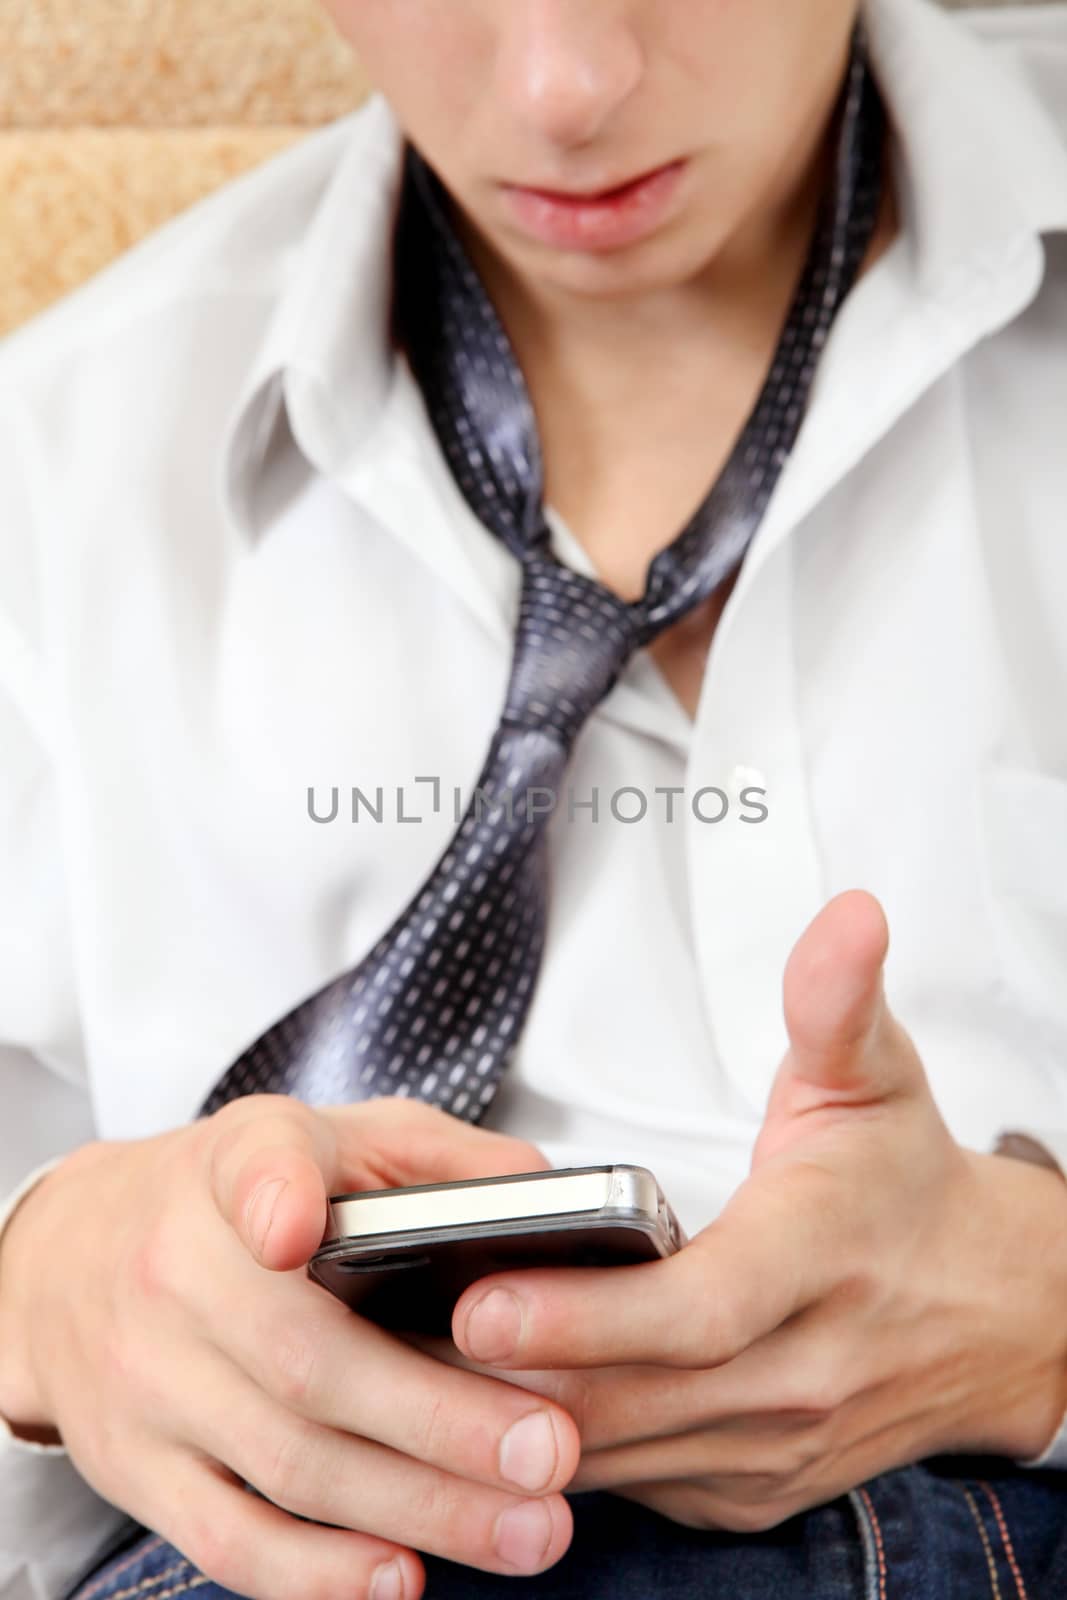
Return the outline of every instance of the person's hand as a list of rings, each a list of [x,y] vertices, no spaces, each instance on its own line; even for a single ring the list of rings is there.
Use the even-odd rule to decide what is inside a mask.
[[[749,1176],[717,1218],[672,1259],[638,1266],[497,1274],[469,1288],[454,1309],[453,1336],[468,1370],[498,1372],[562,1404],[580,1425],[583,1455],[571,1489],[610,1489],[691,1526],[758,1532],[887,1470],[935,1453],[986,1452],[1025,1459],[1042,1451],[1067,1405],[1067,1189],[1059,1173],[959,1147],[944,1126],[913,1043],[886,1006],[881,978],[889,931],[877,899],[851,890],[823,907],[791,952],[783,985],[789,1047],[773,1087]]]
[[[327,1197],[336,1192],[545,1169],[545,1157],[529,1144],[476,1128],[424,1105],[393,1098],[315,1112],[281,1095],[238,1099],[209,1118],[151,1139],[87,1144],[40,1181],[12,1217],[0,1254],[0,1412],[17,1424],[56,1428],[79,1471],[98,1492],[170,1542],[217,1585],[255,1599],[412,1600],[423,1591],[424,1571],[415,1549],[502,1574],[541,1572],[561,1556],[573,1535],[570,1508],[560,1492],[579,1461],[578,1431],[564,1409],[508,1382],[448,1366],[362,1319],[306,1276],[305,1265],[325,1234]],[[392,1588],[375,1574],[396,1564]]]

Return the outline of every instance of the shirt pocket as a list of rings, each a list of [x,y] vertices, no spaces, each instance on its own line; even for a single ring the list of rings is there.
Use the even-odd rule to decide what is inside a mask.
[[[998,761],[982,769],[977,780],[977,807],[981,864],[1000,969],[1012,997],[1030,1013],[1067,1028],[1067,778]]]

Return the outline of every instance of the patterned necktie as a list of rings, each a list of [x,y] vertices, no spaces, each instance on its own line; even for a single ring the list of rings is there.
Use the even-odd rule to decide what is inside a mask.
[[[284,1091],[312,1104],[349,1102],[385,1094],[422,1098],[474,1123],[485,1113],[516,1044],[534,991],[544,942],[548,880],[548,820],[576,735],[635,651],[698,604],[735,572],[760,522],[800,426],[818,357],[872,238],[880,201],[884,119],[860,24],[854,33],[848,74],[836,116],[836,161],[801,278],[762,392],[720,476],[683,530],[650,564],[644,596],[630,603],[555,559],[543,510],[540,446],[532,407],[516,358],[483,284],[450,221],[448,191],[408,143],[395,232],[393,331],[404,347],[451,471],[477,517],[521,561],[522,583],[512,667],[502,714],[467,811],[432,875],[364,959],[289,1012],[249,1046],[225,1073],[200,1109],[204,1116],[236,1096]]]

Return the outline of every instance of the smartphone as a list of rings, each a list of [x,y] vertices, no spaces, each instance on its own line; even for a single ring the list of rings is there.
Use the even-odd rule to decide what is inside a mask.
[[[449,1335],[453,1306],[467,1286],[497,1271],[536,1266],[607,1266],[633,1264],[668,1257],[684,1246],[687,1238],[652,1172],[638,1165],[601,1165],[345,1194],[330,1198],[327,1234],[306,1268],[310,1277],[361,1314],[394,1331]]]

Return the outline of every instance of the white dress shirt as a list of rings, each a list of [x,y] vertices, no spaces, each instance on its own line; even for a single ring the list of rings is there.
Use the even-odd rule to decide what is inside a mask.
[[[504,699],[519,583],[518,564],[476,519],[450,476],[409,369],[387,344],[388,244],[403,135],[378,96],[189,210],[0,347],[0,1183],[12,1200],[46,1163],[91,1137],[142,1137],[187,1122],[225,1066],[272,1021],[365,953],[430,872],[455,828],[454,791],[469,797]],[[873,63],[891,114],[902,234],[847,299],[822,358],[804,427],[715,633],[694,720],[643,650],[581,733],[567,778],[576,806],[552,819],[552,897],[544,963],[526,1027],[487,1124],[531,1138],[559,1165],[630,1159],[653,1167],[690,1234],[710,1220],[745,1174],[773,1075],[786,1048],[780,983],[791,946],[832,894],[860,885],[880,897],[891,929],[886,995],[918,1047],[951,1132],[978,1150],[1017,1128],[1067,1164],[1067,69],[1067,6],[947,18],[924,0],[870,0]],[[17,1441],[0,1434],[0,1597],[56,1596],[116,1522],[62,1452]],[[350,820],[351,788],[382,794],[388,821]],[[590,572],[580,544],[551,511],[560,556]],[[765,822],[740,822],[742,789],[764,789]],[[1063,1436],[1034,1465],[1067,1461]]]

